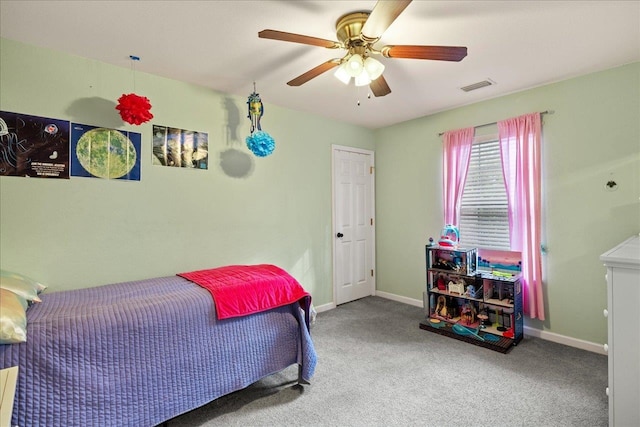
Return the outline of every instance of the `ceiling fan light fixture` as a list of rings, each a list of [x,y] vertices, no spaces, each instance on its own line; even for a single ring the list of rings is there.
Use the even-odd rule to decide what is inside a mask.
[[[364,68],[367,73],[372,81],[375,80],[381,76],[385,68],[384,64],[377,60],[371,57],[367,57],[364,63]]]
[[[355,78],[355,86],[365,86],[370,84],[372,80],[369,76],[367,72],[362,72],[356,77]]]
[[[399,58],[459,62],[467,56],[467,48],[463,46],[399,45],[387,45],[377,48],[373,47],[380,41],[383,34],[413,0],[397,0],[395,1],[377,1],[372,11],[347,13],[336,21],[336,34],[338,41],[268,29],[259,32],[257,37],[333,49],[347,50],[343,57],[329,60],[305,72],[287,83],[290,86],[299,86],[334,68],[340,68],[333,74],[346,85],[350,84],[351,78],[366,74],[357,80],[357,85],[371,84],[371,90],[376,97],[387,96],[391,91],[383,75],[385,68],[383,64],[368,56],[379,55],[386,58]]]
[[[347,72],[348,72],[350,76],[355,77],[359,76],[362,72],[364,68],[364,62],[362,56],[359,54],[355,54],[350,57],[346,63],[346,67],[345,68]]]
[[[346,85],[348,85],[351,79],[351,77],[346,68],[346,63],[344,63],[339,66],[334,74],[335,77],[339,80]]]

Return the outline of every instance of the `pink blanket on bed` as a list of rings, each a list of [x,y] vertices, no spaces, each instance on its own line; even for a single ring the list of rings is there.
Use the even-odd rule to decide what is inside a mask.
[[[232,265],[211,269],[180,273],[178,275],[199,285],[211,292],[215,305],[218,319],[222,319],[241,316],[255,313],[296,302],[309,295],[296,280],[284,270],[276,266],[267,264],[259,265]]]

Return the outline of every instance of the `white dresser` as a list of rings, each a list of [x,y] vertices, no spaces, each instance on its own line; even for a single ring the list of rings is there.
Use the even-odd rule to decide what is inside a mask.
[[[608,386],[607,391],[609,398],[609,426],[614,427],[640,426],[640,238],[637,234],[601,255],[600,259],[607,268],[607,284],[608,306],[604,313],[608,321],[608,343],[604,346],[608,353]]]

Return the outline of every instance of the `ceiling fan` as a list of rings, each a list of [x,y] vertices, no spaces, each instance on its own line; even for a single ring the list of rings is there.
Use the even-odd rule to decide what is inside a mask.
[[[401,0],[397,1],[379,0],[371,12],[354,12],[346,14],[339,18],[336,24],[337,37],[339,41],[335,41],[297,34],[268,29],[259,32],[258,37],[263,38],[297,43],[334,49],[343,49],[348,50],[343,57],[331,59],[313,68],[288,82],[288,86],[299,86],[329,70],[338,67],[335,76],[347,85],[354,78],[356,86],[369,86],[376,97],[384,96],[392,92],[383,76],[384,65],[372,56],[379,55],[388,58],[402,58],[450,61],[460,62],[467,54],[467,47],[456,46],[386,45],[377,50],[374,46],[389,27],[411,2],[411,0]]]

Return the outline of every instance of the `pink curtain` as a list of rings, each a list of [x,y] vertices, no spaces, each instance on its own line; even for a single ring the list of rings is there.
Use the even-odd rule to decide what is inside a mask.
[[[522,275],[524,312],[532,318],[545,319],[542,284],[541,247],[541,124],[540,113],[533,113],[498,122],[499,136],[503,171],[508,199],[511,250],[522,252]]]
[[[460,205],[468,170],[474,134],[474,128],[471,127],[463,129],[444,132],[443,179],[443,189],[444,223],[459,226],[460,210]]]

